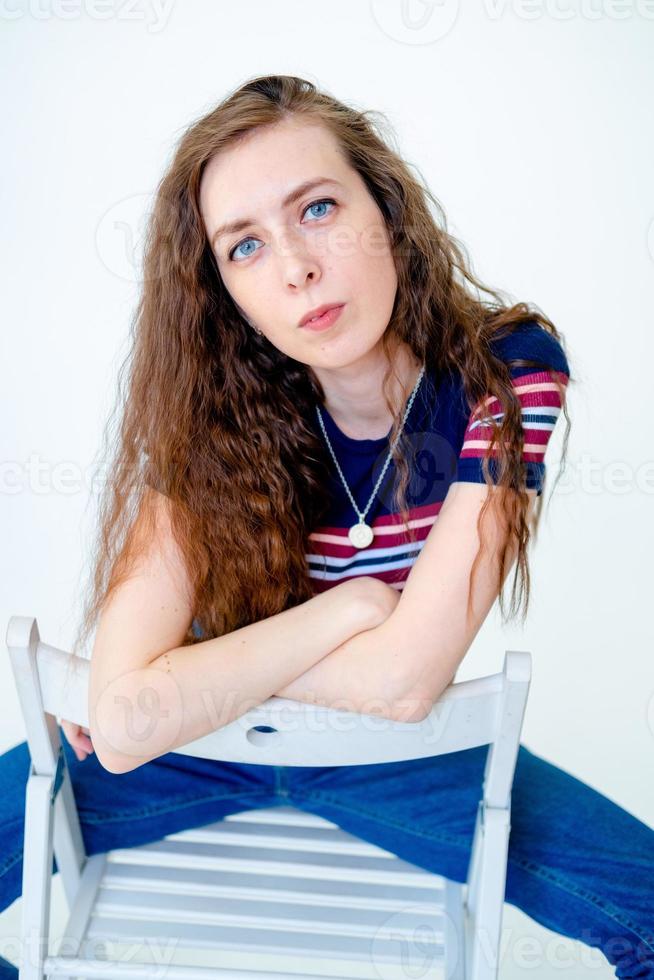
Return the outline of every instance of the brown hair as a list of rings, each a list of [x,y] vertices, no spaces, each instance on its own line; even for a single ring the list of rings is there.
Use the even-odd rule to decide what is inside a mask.
[[[381,210],[389,230],[399,281],[393,312],[382,342],[390,363],[382,385],[388,408],[396,414],[389,439],[394,442],[403,414],[387,397],[396,342],[405,341],[428,370],[459,372],[471,410],[490,393],[498,398],[505,412],[501,426],[495,423],[491,447],[499,466],[498,490],[489,496],[480,515],[493,503],[504,520],[507,537],[499,558],[499,576],[503,584],[509,538],[519,545],[509,614],[514,616],[525,593],[525,616],[529,601],[528,528],[521,409],[506,362],[491,353],[490,340],[510,333],[524,321],[536,321],[560,342],[561,336],[546,317],[523,302],[506,306],[500,293],[483,286],[472,274],[464,247],[448,231],[441,206],[383,135],[383,117],[345,105],[301,77],[272,75],[250,79],[185,131],[159,187],[147,230],[142,290],[132,325],[132,347],[119,373],[116,411],[121,410],[121,422],[99,507],[99,531],[93,558],[93,573],[75,649],[86,640],[106,599],[124,579],[156,526],[149,484],[165,492],[171,501],[172,528],[188,570],[196,619],[207,636],[220,635],[309,599],[314,593],[305,557],[309,534],[325,511],[329,469],[325,447],[308,423],[325,394],[312,369],[284,354],[250,328],[221,281],[199,209],[199,188],[206,162],[251,131],[293,117],[327,126]],[[405,521],[409,470],[401,439],[392,454],[400,477],[396,498]],[[137,515],[144,513],[146,531],[137,537],[133,531]],[[563,457],[570,428],[562,385],[558,384],[567,422]],[[471,286],[486,293],[493,301],[478,299]],[[538,362],[519,360],[513,364],[542,368]],[[185,643],[199,640],[190,626]],[[534,517],[536,527],[542,506],[542,495]],[[483,466],[489,485],[488,456]],[[471,587],[479,554],[471,572]]]

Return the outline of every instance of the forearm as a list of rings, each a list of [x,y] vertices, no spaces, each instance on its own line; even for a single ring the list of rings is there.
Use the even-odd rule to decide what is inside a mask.
[[[155,659],[146,667],[116,680],[97,700],[92,736],[98,757],[113,772],[126,772],[228,724],[285,687],[350,637],[374,624],[370,608],[354,590],[346,588],[345,583],[292,608],[224,635],[194,644],[171,649]]]
[[[373,628],[359,633],[345,640],[321,660],[276,692],[278,696],[313,704],[317,704],[363,714],[376,714],[384,717],[408,722],[421,718],[424,707],[411,697],[399,650],[393,643],[390,633],[383,622]]]

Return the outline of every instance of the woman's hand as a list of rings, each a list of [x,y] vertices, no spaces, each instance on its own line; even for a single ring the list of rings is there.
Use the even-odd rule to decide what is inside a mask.
[[[84,761],[88,755],[94,751],[90,737],[89,729],[72,722],[61,720],[61,726],[79,761]]]

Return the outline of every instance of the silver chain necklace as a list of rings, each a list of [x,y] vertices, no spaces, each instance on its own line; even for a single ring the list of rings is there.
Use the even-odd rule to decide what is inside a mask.
[[[377,493],[392,458],[392,453],[401,435],[425,371],[425,366],[423,365],[408,402],[399,431],[390,449],[384,466],[373,490],[372,494],[364,511],[360,512],[349,488],[335,454],[325,428],[319,406],[316,405],[317,416],[326,442],[344,487],[355,511],[360,520],[349,529],[348,537],[353,546],[360,549],[367,547],[373,540],[374,535],[371,527],[365,523],[365,518]]]

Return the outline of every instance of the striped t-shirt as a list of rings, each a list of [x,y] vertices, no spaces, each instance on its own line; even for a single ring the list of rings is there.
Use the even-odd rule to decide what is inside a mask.
[[[471,413],[466,400],[461,379],[449,376],[438,383],[432,372],[425,371],[404,427],[404,445],[410,467],[410,478],[406,491],[410,527],[414,528],[415,543],[410,540],[400,512],[394,509],[393,489],[398,474],[392,460],[365,518],[374,535],[371,544],[361,550],[351,544],[347,531],[359,520],[326,447],[331,476],[329,509],[309,535],[309,549],[306,557],[315,594],[357,575],[373,575],[401,591],[409,573],[440,510],[451,482],[485,482],[481,463],[492,433],[492,425],[483,421],[491,415],[499,422],[502,416],[501,405],[493,396],[481,401]],[[554,375],[566,386],[570,371],[561,344],[534,320],[519,326],[512,335],[491,341],[492,352],[504,360],[523,358],[539,362],[543,368],[511,367],[511,378],[522,408],[526,485],[541,494],[544,481],[546,447],[562,407]],[[324,407],[320,406],[323,422],[333,450],[359,511],[364,512],[387,458],[389,447],[388,435],[378,439],[354,439],[341,431]],[[490,478],[497,480],[493,456],[489,461]],[[316,414],[314,422],[318,436],[324,444],[324,437]]]

